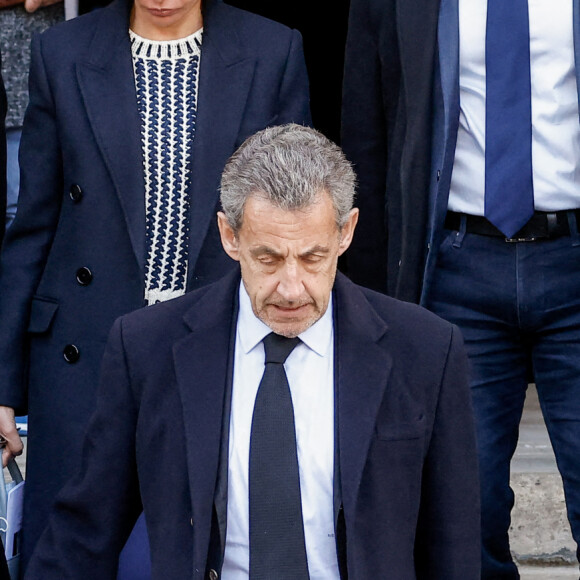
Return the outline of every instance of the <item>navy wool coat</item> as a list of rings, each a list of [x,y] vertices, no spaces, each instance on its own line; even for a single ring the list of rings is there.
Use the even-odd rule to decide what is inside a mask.
[[[83,471],[62,493],[29,568],[27,579],[60,580],[67,578],[90,580],[114,579],[118,554],[143,504],[151,545],[152,577],[157,580],[200,580],[221,575],[220,555],[224,549],[227,493],[219,492],[227,459],[222,423],[227,420],[228,360],[232,353],[239,277],[233,272],[223,280],[182,297],[126,315],[116,322],[106,351],[96,413],[91,421],[83,452]],[[346,563],[341,577],[351,580],[480,580],[480,556],[477,460],[465,355],[459,330],[422,308],[358,287],[339,273],[334,288],[335,471],[334,486],[337,546]]]
[[[128,31],[131,2],[116,0],[106,7],[50,29],[33,40],[29,107],[25,118],[21,149],[22,184],[17,217],[9,231],[2,256],[0,284],[0,403],[29,414],[27,489],[25,504],[25,557],[44,525],[55,494],[78,465],[82,435],[94,407],[99,368],[108,333],[116,317],[143,306],[146,251],[144,185],[141,133]],[[268,126],[290,122],[310,124],[308,84],[300,34],[271,21],[213,0],[204,7],[204,33],[199,75],[197,123],[191,163],[191,199],[188,290],[221,277],[234,264],[221,249],[216,223],[219,178],[226,160],[249,135]]]

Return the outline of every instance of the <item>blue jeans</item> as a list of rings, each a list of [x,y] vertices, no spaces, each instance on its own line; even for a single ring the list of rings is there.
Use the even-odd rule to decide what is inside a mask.
[[[572,235],[545,241],[508,243],[502,239],[450,230],[441,245],[431,293],[426,304],[431,310],[460,327],[464,336],[472,370],[471,384],[477,429],[481,482],[482,512],[482,580],[517,579],[519,575],[510,553],[508,533],[514,498],[510,485],[510,462],[516,448],[526,390],[529,382],[535,381],[541,407],[563,481],[569,521],[576,545],[580,543],[580,240],[573,215],[570,220]]]

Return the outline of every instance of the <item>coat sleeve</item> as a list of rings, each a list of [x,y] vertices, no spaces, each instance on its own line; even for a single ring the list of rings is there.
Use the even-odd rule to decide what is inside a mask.
[[[83,446],[81,470],[59,494],[47,526],[36,548],[26,573],[25,579],[61,580],[68,579],[101,580],[105,578],[116,578],[119,555],[142,509],[137,476],[135,449],[137,407],[131,385],[131,378],[125,354],[122,323],[119,319],[112,328],[104,356],[96,410],[89,425]]]
[[[302,38],[298,31],[293,29],[283,78],[279,95],[279,113],[275,124],[296,123],[307,125],[312,125],[310,108],[308,75],[304,58]]]
[[[25,368],[27,363],[27,331],[30,315],[31,301],[43,272],[57,225],[63,191],[61,152],[54,104],[42,56],[41,37],[37,36],[33,39],[31,51],[31,67],[29,79],[30,99],[24,122],[20,151],[21,185],[19,196],[17,215],[6,235],[0,266],[0,404],[12,407],[22,414],[26,412]]]
[[[351,0],[345,58],[342,107],[341,144],[346,155],[354,165],[358,179],[356,205],[361,211],[353,242],[346,255],[348,276],[359,284],[385,293],[387,281],[387,267],[386,196],[385,189],[388,157],[387,140],[390,127],[386,107],[387,99],[383,91],[386,85],[391,93],[397,90],[397,68],[394,63],[397,49],[394,15],[389,15],[393,1],[377,2],[380,6],[374,14],[371,0]],[[385,50],[393,60],[393,65],[384,69]]]
[[[420,513],[417,526],[415,557],[417,580],[480,580],[480,505],[478,468],[474,424],[470,391],[468,385],[467,359],[459,330],[454,327],[446,364],[436,404],[436,413],[423,471]]]

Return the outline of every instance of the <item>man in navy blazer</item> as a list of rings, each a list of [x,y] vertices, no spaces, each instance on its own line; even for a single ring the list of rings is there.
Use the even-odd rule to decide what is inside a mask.
[[[562,477],[570,525],[580,559],[580,295],[580,0],[551,5],[524,0],[475,2],[468,0],[352,0],[345,68],[342,146],[359,174],[360,232],[346,256],[351,280],[422,305],[460,327],[469,354],[482,490],[482,579],[519,579],[509,544],[510,513],[515,501],[510,482],[510,463],[517,446],[519,427],[528,385],[534,382]]]
[[[352,208],[355,174],[339,148],[315,130],[292,124],[264,130],[249,138],[231,158],[223,173],[218,221],[224,250],[240,264],[242,285],[239,272],[182,297],[123,316],[114,325],[105,354],[97,405],[84,445],[82,470],[61,494],[28,569],[28,579],[113,578],[120,549],[143,506],[150,540],[153,579],[247,578],[252,541],[248,541],[248,439],[256,386],[265,366],[261,338],[272,332],[301,340],[285,363],[294,409],[304,529],[309,575],[285,575],[273,564],[269,578],[409,580],[413,579],[474,580],[479,577],[479,504],[474,434],[461,335],[455,327],[425,310],[355,285],[336,272],[337,260],[351,242],[359,211]]]

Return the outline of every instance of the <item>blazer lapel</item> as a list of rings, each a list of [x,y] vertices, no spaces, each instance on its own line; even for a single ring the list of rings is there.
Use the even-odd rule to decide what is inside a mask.
[[[204,562],[207,556],[210,536],[212,512],[218,472],[224,402],[227,384],[227,370],[230,350],[234,348],[230,343],[235,316],[236,294],[239,282],[239,272],[235,271],[219,286],[212,286],[212,291],[203,293],[198,301],[185,315],[184,320],[191,330],[190,334],[175,344],[173,349],[175,369],[179,391],[182,400],[193,519],[195,527],[194,540],[194,562]]]
[[[446,131],[445,142],[449,141],[450,127],[458,124],[459,118],[459,23],[458,0],[441,0],[441,13],[438,28],[438,41],[442,95],[443,99]]]
[[[443,112],[435,115],[441,114],[442,118],[438,124],[442,128],[439,137],[441,141],[434,145],[433,150],[437,149],[440,159],[441,175],[436,185],[437,193],[435,200],[433,231],[440,235],[443,229],[443,224],[447,210],[449,190],[451,179],[459,122],[460,111],[459,92],[459,23],[458,0],[441,0],[441,11],[438,27],[439,72]],[[439,238],[431,240],[434,248],[439,246]]]
[[[341,481],[341,495],[347,523],[354,517],[358,489],[375,426],[376,417],[384,395],[392,365],[391,357],[379,342],[387,330],[386,324],[374,311],[361,291],[339,273],[335,286],[335,367],[338,379],[338,453]]]
[[[247,56],[237,32],[236,23],[231,19],[228,7],[218,0],[213,0],[209,5],[204,16],[204,29],[200,63],[199,88],[195,137],[192,149],[192,173],[190,189],[191,209],[190,219],[189,278],[193,276],[196,264],[211,221],[216,219],[217,195],[221,173],[225,163],[238,144],[238,136],[255,66],[254,59]]]
[[[91,46],[89,60],[77,64],[77,78],[94,136],[110,175],[121,204],[135,254],[140,267],[144,270],[145,252],[145,210],[143,164],[141,144],[141,123],[139,118],[128,29],[130,4],[123,0],[118,0],[104,8]]]

